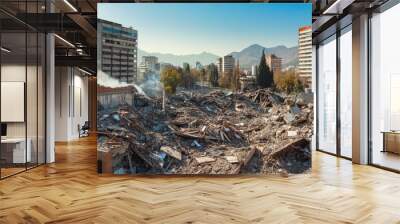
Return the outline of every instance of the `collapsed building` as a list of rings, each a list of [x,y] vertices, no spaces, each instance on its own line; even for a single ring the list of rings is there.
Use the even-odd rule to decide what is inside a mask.
[[[150,98],[135,90],[128,102],[121,102],[116,106],[99,105],[98,116],[98,151],[102,166],[102,173],[129,174],[241,174],[252,173],[279,173],[283,174],[307,172],[311,167],[311,154],[310,141],[312,134],[313,106],[311,97],[303,93],[295,95],[281,95],[269,89],[261,89],[236,93],[220,90],[211,90],[205,94],[195,91],[181,91],[174,95],[167,97],[164,108],[162,98]]]

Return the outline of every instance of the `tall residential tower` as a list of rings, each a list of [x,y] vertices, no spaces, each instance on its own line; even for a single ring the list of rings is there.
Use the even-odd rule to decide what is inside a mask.
[[[312,27],[310,26],[306,26],[299,28],[298,59],[299,59],[298,70],[299,77],[302,79],[307,87],[311,87],[312,77]]]

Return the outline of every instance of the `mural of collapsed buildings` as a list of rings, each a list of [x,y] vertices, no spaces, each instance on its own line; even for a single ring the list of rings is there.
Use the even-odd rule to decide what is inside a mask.
[[[260,44],[252,44],[240,51],[221,55],[205,53],[186,55],[182,54],[148,53],[142,47],[140,37],[145,30],[135,29],[135,23],[141,18],[132,18],[131,28],[123,27],[121,19],[111,17],[116,11],[128,8],[132,13],[136,10],[142,10],[143,4],[113,4],[111,9],[108,4],[99,4],[99,17],[105,27],[98,32],[98,43],[103,44],[105,49],[112,45],[110,60],[104,58],[103,51],[99,49],[98,96],[98,156],[99,172],[118,174],[239,174],[292,174],[309,172],[311,165],[311,151],[310,141],[313,134],[313,95],[300,80],[296,72],[297,47],[264,47]],[[134,61],[128,59],[126,63],[137,63],[130,79],[119,73],[117,78],[109,72],[103,70],[105,61],[120,64],[126,62],[113,60],[114,51],[121,57],[119,43],[126,52],[139,52]],[[307,6],[302,20],[292,18],[296,22],[293,28],[297,31],[300,26],[311,22],[311,9]],[[285,4],[258,4],[251,10],[273,10]],[[202,12],[197,4],[180,4],[174,6],[187,11],[196,8],[196,13]],[[280,58],[279,64],[270,69],[267,59],[271,56]],[[218,6],[229,10],[246,4],[223,4]],[[144,7],[161,7],[167,12],[172,5],[148,5]],[[128,45],[135,50],[126,49],[126,43],[136,43]],[[126,33],[132,32],[136,35],[130,36]],[[116,65],[110,64],[111,70]],[[113,28],[107,27],[111,23]],[[112,37],[112,41],[105,40]]]

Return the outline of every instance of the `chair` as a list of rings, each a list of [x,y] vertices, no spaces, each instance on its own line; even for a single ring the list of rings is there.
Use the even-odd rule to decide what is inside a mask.
[[[90,124],[89,121],[85,121],[85,122],[82,126],[81,128],[79,124],[78,126],[79,134],[79,138],[84,137],[90,136],[89,135]]]

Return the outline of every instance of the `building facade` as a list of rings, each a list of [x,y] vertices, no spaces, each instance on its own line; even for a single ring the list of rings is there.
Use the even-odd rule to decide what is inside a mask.
[[[98,36],[97,40],[98,42],[97,46],[98,56],[98,67],[105,73],[123,83],[131,83],[137,80],[137,41],[138,35],[137,31],[131,28],[124,27],[120,24],[99,19],[98,22]]]
[[[222,63],[221,65],[223,66],[220,66],[222,70],[222,73],[233,73],[234,68],[235,64],[235,59],[230,55],[225,55],[227,56],[222,57]]]
[[[222,67],[223,63],[222,62],[222,58],[218,58],[216,62],[218,73],[221,74],[222,72]]]
[[[279,57],[273,54],[271,54],[266,56],[266,62],[269,67],[273,72],[275,75],[279,75],[281,73],[282,67],[282,58]]]
[[[307,87],[311,87],[312,77],[312,27],[310,26],[305,26],[300,28],[299,27],[298,54],[299,63],[298,66],[298,71],[299,77],[303,80]]]
[[[257,65],[252,65],[251,70],[251,74],[252,76],[256,76],[257,74]]]
[[[158,58],[154,56],[142,56],[142,59],[140,65],[139,63],[138,81],[142,81],[146,79],[146,75],[149,73],[158,73],[160,70],[160,63],[158,62]]]

